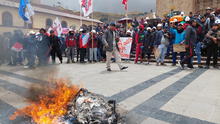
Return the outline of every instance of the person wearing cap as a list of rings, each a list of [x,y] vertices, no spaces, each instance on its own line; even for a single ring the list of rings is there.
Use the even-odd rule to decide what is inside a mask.
[[[150,62],[152,52],[153,48],[154,38],[153,40],[153,35],[154,35],[152,31],[151,27],[147,27],[147,30],[145,38],[146,36],[146,42],[144,43],[144,47],[145,49],[144,50],[147,55],[147,64],[151,63]]]
[[[187,67],[192,69],[194,68],[193,65],[192,61],[193,55],[193,43],[194,45],[197,41],[197,30],[196,32],[197,21],[193,19],[190,22],[191,25],[188,26],[185,31],[186,32],[185,36],[185,40],[184,42],[186,50],[185,57],[184,56],[183,60],[180,61],[181,69],[183,69],[186,67],[183,65],[187,64]]]
[[[177,29],[174,29],[170,30],[170,32],[174,37],[174,39],[173,44],[175,45],[179,44],[183,44],[183,43],[185,39],[185,32],[183,28],[183,24],[179,23]],[[177,54],[178,54],[177,52],[173,51],[172,54],[172,66],[176,66],[177,62],[176,61]],[[185,53],[183,52],[178,53],[181,54],[180,55],[180,61],[183,60],[184,56]]]
[[[37,36],[37,54],[39,61],[38,65],[41,66],[47,65],[48,63],[48,58],[50,55],[51,48],[50,45],[49,38],[46,33],[46,30],[42,28],[41,30],[40,28],[39,34]]]
[[[211,16],[212,8],[211,7],[207,7],[206,9],[206,13],[203,15],[207,18],[209,18]]]
[[[163,29],[163,25],[162,24],[158,24],[157,27],[156,36],[154,44],[155,49],[159,50],[159,55],[156,59],[157,63],[155,64],[158,66],[160,65],[158,64],[165,65],[164,62],[165,57],[167,50],[167,44],[168,46],[167,41],[167,37],[165,40],[165,36],[162,27]]]
[[[88,42],[90,35],[87,31],[86,29],[82,29],[79,37],[79,49],[80,59],[80,63],[86,63],[85,59],[87,54],[88,44]]]
[[[50,41],[51,46],[52,50],[51,48],[52,63],[55,64],[56,56],[59,58],[61,64],[62,64],[63,58],[62,59],[62,54],[60,48],[60,39],[56,36],[54,31],[52,29],[50,32],[49,42]]]
[[[116,62],[118,65],[120,69],[120,70],[124,70],[128,68],[128,67],[122,65],[121,63],[121,59],[118,48],[117,39],[118,41],[118,36],[115,30],[116,30],[115,25],[114,23],[111,23],[108,30],[104,32],[104,34],[102,38],[103,42],[106,52],[106,59],[107,71],[111,71],[111,64],[110,66],[112,56],[114,56],[116,60]]]
[[[140,55],[141,64],[143,62],[143,58],[142,53],[143,53],[143,49],[144,45],[143,47],[145,40],[146,42],[146,36],[145,38],[146,35],[144,30],[144,26],[142,25],[139,26],[139,31],[137,32],[135,37],[136,41],[136,51],[135,64],[137,64],[139,57]]]
[[[212,26],[215,22],[216,20],[215,19],[215,15],[214,14],[210,14],[210,15],[206,20],[206,25],[208,28],[208,30],[211,30]]]
[[[218,28],[220,28],[217,26],[219,25],[215,23],[214,25],[213,23],[212,29],[207,33],[206,37],[209,38],[209,39],[206,44],[207,44],[207,52],[206,67],[204,68],[209,69],[211,58],[212,56],[213,58],[213,67],[218,69],[219,68],[217,63],[218,61],[218,44],[220,41],[220,32]]]
[[[76,45],[76,36],[74,30],[70,29],[70,30],[67,37],[66,36],[66,40],[65,44],[66,42],[67,52],[67,63],[71,63],[69,62],[75,63],[74,57],[75,59]]]
[[[80,42],[80,37],[82,33],[83,29],[79,29],[79,31],[75,33],[76,41],[76,47],[77,51],[76,54],[76,58],[77,60],[75,61],[79,62],[80,50],[80,44],[79,46]]]
[[[199,68],[203,68],[202,64],[201,63],[201,59],[202,55],[201,57],[202,42],[204,38],[203,34],[204,35],[205,35],[203,29],[202,24],[201,26],[198,20],[197,21],[197,26],[195,27],[197,35],[197,40],[194,45],[195,49],[194,50],[197,57],[198,65]]]
[[[190,20],[191,20],[189,16],[186,16],[185,21],[185,23],[183,24],[183,28],[185,31],[190,24]]]
[[[90,43],[88,43],[89,49],[89,60],[90,64],[92,62],[97,62],[98,61],[97,54],[97,47],[98,41],[97,37],[96,32],[95,30],[92,30],[90,34],[90,37],[88,42]]]

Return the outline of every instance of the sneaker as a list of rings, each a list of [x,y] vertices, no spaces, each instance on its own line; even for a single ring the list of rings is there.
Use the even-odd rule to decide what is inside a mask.
[[[156,66],[159,66],[159,63],[157,61]]]
[[[193,65],[191,64],[186,66],[189,67],[187,68],[194,69]]]
[[[124,70],[128,68],[129,67],[125,66],[120,69],[123,70]]]
[[[108,72],[112,71],[109,67],[107,70]]]
[[[210,67],[209,66],[205,66],[205,69],[210,69]]]
[[[70,60],[67,60],[67,64],[71,63],[70,62]]]
[[[166,66],[166,64],[165,63],[161,63],[162,66]]]
[[[198,68],[202,68],[204,67],[200,64],[199,63]]]
[[[215,65],[216,66],[212,66],[214,67],[212,68],[219,69],[219,67]]]
[[[172,66],[176,66],[176,63],[173,63]]]

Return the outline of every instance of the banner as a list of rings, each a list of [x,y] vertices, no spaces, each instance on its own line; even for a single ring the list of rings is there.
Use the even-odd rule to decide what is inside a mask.
[[[132,43],[132,38],[130,37],[121,37],[119,40],[118,45],[120,54],[122,59],[130,59],[130,55]]]

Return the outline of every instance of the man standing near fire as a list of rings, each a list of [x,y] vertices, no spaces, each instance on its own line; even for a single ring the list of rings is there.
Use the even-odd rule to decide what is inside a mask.
[[[67,54],[67,59],[68,57],[67,62],[67,63],[71,63],[69,62],[75,63],[74,59],[76,51],[76,37],[75,33],[73,29],[72,28],[69,32],[68,36],[66,38]]]
[[[123,67],[121,63],[121,59],[118,49],[117,40],[119,40],[119,38],[117,36],[116,29],[116,25],[113,23],[111,23],[108,30],[104,33],[103,38],[103,42],[106,52],[106,59],[107,71],[111,71],[111,66],[110,66],[112,55],[115,57],[116,61],[116,62],[118,65],[120,69],[120,70],[124,70],[128,68],[129,67],[124,66]]]

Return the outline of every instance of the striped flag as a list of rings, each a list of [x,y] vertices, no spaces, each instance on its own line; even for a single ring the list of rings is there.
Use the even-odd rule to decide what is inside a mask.
[[[125,10],[128,10],[128,0],[122,0],[122,4],[125,6]]]
[[[91,34],[87,33],[85,34],[81,34],[80,39],[79,41],[81,42],[79,42],[80,48],[87,48],[90,35]]]
[[[87,17],[93,12],[93,0],[79,0],[80,6],[83,12],[83,14],[86,18]]]

